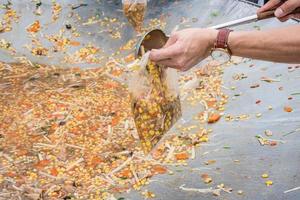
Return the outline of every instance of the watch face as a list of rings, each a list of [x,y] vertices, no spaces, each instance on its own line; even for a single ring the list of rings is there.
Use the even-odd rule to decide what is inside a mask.
[[[221,49],[216,49],[212,51],[211,55],[213,58],[215,60],[221,63],[225,63],[229,61],[230,61],[230,57],[229,53],[225,50]]]

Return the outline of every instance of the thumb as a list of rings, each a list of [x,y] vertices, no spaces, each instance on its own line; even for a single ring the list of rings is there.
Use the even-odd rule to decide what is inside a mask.
[[[173,34],[171,36],[167,41],[163,48],[166,48],[174,44],[175,42],[176,44],[177,39],[177,35]]]
[[[280,6],[280,7],[276,9],[275,14],[276,17],[279,18],[283,17],[287,15],[293,11],[299,6],[300,6],[300,5],[297,4],[299,4],[298,0],[289,0],[287,1]]]

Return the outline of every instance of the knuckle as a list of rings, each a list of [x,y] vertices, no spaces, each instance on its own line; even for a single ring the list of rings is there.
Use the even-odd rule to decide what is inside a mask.
[[[298,1],[298,0],[295,1],[291,0],[290,1],[286,1],[281,7],[284,12],[288,12],[293,10],[297,7]]]

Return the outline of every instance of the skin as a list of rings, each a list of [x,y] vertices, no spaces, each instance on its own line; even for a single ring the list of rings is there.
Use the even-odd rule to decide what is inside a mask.
[[[300,25],[293,25],[295,26],[290,26],[263,31],[250,31],[240,32],[242,31],[231,32],[228,39],[228,45],[233,55],[250,58],[277,62],[292,63],[300,63]],[[150,54],[150,59],[159,64],[185,71],[189,69],[210,55],[219,31],[211,29],[196,29],[186,29],[173,33],[170,38],[162,49],[153,49]],[[292,17],[300,18],[300,14],[289,15],[292,11],[300,6],[300,0],[289,0],[282,4],[279,0],[272,0],[264,6],[258,10],[258,13],[277,8],[275,14],[280,21],[285,21]]]

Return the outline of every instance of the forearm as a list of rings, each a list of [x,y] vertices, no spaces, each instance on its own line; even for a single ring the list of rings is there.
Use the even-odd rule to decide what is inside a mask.
[[[279,28],[266,31],[259,31],[241,32],[237,31],[230,34],[228,44],[233,54],[233,55],[243,57],[272,61],[276,62],[293,63],[300,63],[300,25],[295,25],[283,28]]]

